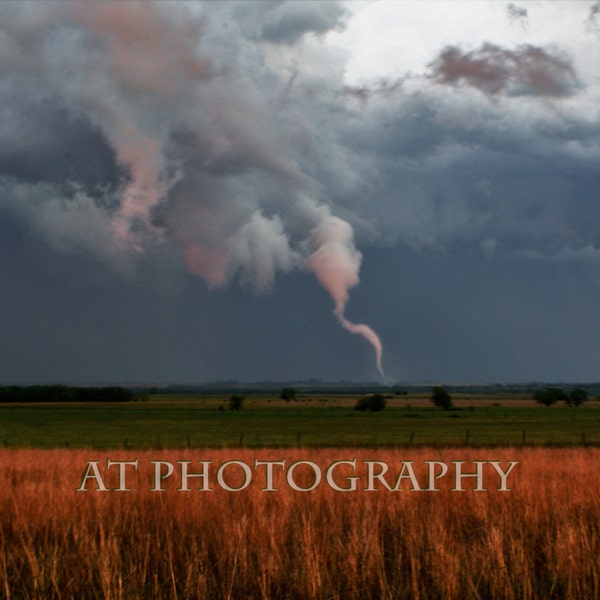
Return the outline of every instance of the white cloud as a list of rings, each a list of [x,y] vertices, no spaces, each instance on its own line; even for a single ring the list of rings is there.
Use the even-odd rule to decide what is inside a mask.
[[[586,32],[585,23],[589,16],[590,2],[574,0],[527,3],[529,26],[525,29],[507,20],[507,3],[491,0],[452,0],[405,1],[383,0],[356,4],[350,0],[345,4],[353,13],[344,31],[328,33],[327,43],[344,48],[349,56],[345,75],[347,83],[351,85],[380,77],[391,78],[400,77],[407,73],[418,75],[423,74],[431,60],[445,46],[458,45],[468,50],[479,47],[488,42],[510,48],[525,44],[540,46],[553,45],[574,56],[578,70],[590,82],[593,75],[593,64],[589,52],[597,43],[592,33]]]

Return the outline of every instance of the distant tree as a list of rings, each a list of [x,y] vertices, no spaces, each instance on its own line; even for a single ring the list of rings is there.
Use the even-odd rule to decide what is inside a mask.
[[[570,392],[565,399],[565,403],[569,406],[573,406],[578,407],[588,400],[588,395],[586,391],[580,388],[573,388]]]
[[[442,408],[444,410],[449,410],[452,406],[452,400],[451,396],[444,387],[440,386],[434,386],[431,399],[435,406]]]
[[[291,400],[296,400],[296,392],[294,388],[290,387],[287,387],[282,390],[280,395],[281,399],[282,399],[288,402]]]
[[[562,388],[547,388],[543,390],[539,390],[535,393],[534,397],[537,403],[542,404],[548,407],[560,401],[566,401],[568,397]]]
[[[230,410],[239,410],[242,408],[245,397],[241,395],[232,395],[229,399],[229,406]]]
[[[378,393],[365,397],[359,398],[355,406],[355,410],[358,410],[363,412],[366,411],[378,412],[384,409],[386,405],[386,399],[382,394]]]

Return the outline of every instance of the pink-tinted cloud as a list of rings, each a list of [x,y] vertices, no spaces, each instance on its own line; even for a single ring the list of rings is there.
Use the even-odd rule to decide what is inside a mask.
[[[364,336],[375,348],[381,371],[381,342],[369,326],[348,322],[344,313],[351,288],[358,284],[361,256],[354,246],[354,233],[350,223],[334,216],[327,188],[318,178],[321,162],[333,161],[345,175],[346,155],[332,139],[327,144],[334,152],[323,152],[319,145],[318,114],[306,116],[297,106],[293,78],[288,85],[280,73],[267,67],[259,46],[249,47],[248,39],[230,38],[215,23],[247,10],[247,5],[165,3],[161,2],[61,2],[36,5],[35,10],[13,9],[24,34],[9,49],[15,61],[22,53],[32,58],[18,65],[21,77],[40,93],[56,101],[68,116],[83,120],[108,144],[119,172],[105,213],[112,229],[112,243],[125,256],[170,243],[179,248],[186,268],[212,288],[236,281],[262,292],[271,288],[278,272],[286,272],[304,263],[334,299],[336,316],[346,329]],[[319,35],[339,25],[346,11],[338,3],[289,2],[263,6],[265,20],[258,37],[273,44],[291,44],[310,32]],[[301,97],[318,113],[322,104],[313,97],[323,83]],[[0,24],[0,49],[4,35],[12,43],[15,33]],[[397,88],[382,82],[379,92],[386,95]],[[0,56],[0,84],[4,67]]]
[[[573,67],[567,59],[550,53],[542,48],[530,45],[522,46],[515,50],[509,50],[493,44],[487,43],[475,50],[464,51],[454,45],[446,47],[431,65],[433,79],[440,84],[458,85],[462,84],[474,87],[489,95],[501,94],[558,97],[564,97],[573,94],[578,86],[577,76]]]
[[[307,270],[313,272],[323,287],[329,292],[335,303],[334,313],[338,318],[341,325],[350,332],[361,335],[373,346],[376,354],[377,367],[383,378],[384,374],[381,363],[382,357],[382,345],[378,336],[368,325],[351,323],[345,316],[345,310],[349,297],[349,290],[359,283],[359,272],[362,255],[355,249],[352,229],[348,223],[334,216],[329,215],[320,222],[314,230],[310,240],[310,246],[313,250],[312,254],[308,257],[305,263]]]

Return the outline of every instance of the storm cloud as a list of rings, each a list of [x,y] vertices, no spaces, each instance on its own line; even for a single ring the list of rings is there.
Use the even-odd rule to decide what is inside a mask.
[[[377,377],[377,365],[396,377],[452,376],[441,358],[433,360],[416,340],[442,313],[453,319],[452,337],[465,330],[489,344],[491,329],[478,334],[463,311],[501,310],[492,297],[494,264],[501,284],[510,287],[510,273],[532,272],[537,264],[596,266],[600,252],[597,161],[600,156],[599,90],[581,49],[529,37],[543,19],[536,7],[500,6],[498,19],[509,31],[503,39],[430,43],[426,63],[409,71],[373,72],[350,82],[346,76],[347,54],[335,44],[361,15],[350,2],[290,2],[6,3],[0,6],[0,193],[2,276],[6,284],[5,339],[16,339],[15,320],[36,342],[51,339],[55,357],[77,352],[77,330],[88,319],[90,368],[57,366],[58,377],[111,378],[100,357],[123,340],[116,327],[134,336],[119,359],[110,362],[116,377],[150,378],[160,357],[166,378],[279,377],[353,377]],[[487,291],[477,307],[462,299],[454,281],[466,273],[484,280]],[[411,264],[436,278],[458,307],[450,311],[441,299],[418,302],[416,292],[427,294],[424,275],[411,271]],[[18,306],[19,290],[40,299],[45,285],[48,298],[63,298],[70,310],[57,316],[45,303]],[[239,340],[263,350],[266,366],[241,367]],[[27,344],[21,340],[19,358],[0,378],[28,378]],[[339,323],[369,340],[376,352],[340,328],[326,329],[332,308]],[[599,42],[582,15],[576,33],[591,47]],[[520,343],[527,310],[522,318],[505,338],[503,348]],[[150,350],[160,344],[172,347],[176,338],[182,342],[172,361]],[[512,297],[527,304],[522,287],[529,278],[516,275]],[[48,309],[55,315],[37,334],[31,323]],[[284,341],[293,331],[295,354],[284,364]],[[36,283],[18,283],[17,259]],[[109,324],[120,305],[132,321]],[[542,280],[530,296],[536,302],[551,286]],[[473,377],[494,377],[492,358]],[[100,308],[90,297],[90,288],[108,295]],[[327,360],[310,350],[320,338]],[[500,375],[527,376],[514,365]],[[373,328],[347,320],[347,314],[366,320]],[[70,350],[55,351],[61,337]],[[415,344],[417,360],[404,348]],[[453,362],[461,378],[468,373]],[[526,19],[529,27],[513,27]]]
[[[233,17],[241,26],[243,31],[249,38],[263,40],[278,44],[284,44],[293,45],[303,36],[310,33],[318,36],[322,36],[332,29],[342,29],[349,12],[340,2],[312,2],[308,0],[284,1],[267,1],[249,3],[241,1],[236,4],[232,12]]]
[[[166,238],[179,244],[189,269],[212,286],[225,284],[237,275],[260,289],[271,285],[276,269],[287,270],[301,261],[295,247],[315,224],[308,218],[297,231],[286,232],[285,219],[298,221],[298,197],[316,192],[317,183],[299,165],[296,144],[285,128],[286,108],[280,97],[286,82],[258,66],[259,57],[236,46],[213,38],[205,12],[193,12],[182,5],[128,3],[79,5],[61,4],[12,6],[7,9],[6,53],[3,68],[5,126],[0,164],[5,177],[31,187],[39,183],[77,190],[80,201],[106,208],[115,241],[123,252],[142,251]],[[277,7],[278,12],[301,10],[284,4]],[[68,213],[76,203],[64,202],[63,208]],[[309,5],[302,14],[311,14]]]

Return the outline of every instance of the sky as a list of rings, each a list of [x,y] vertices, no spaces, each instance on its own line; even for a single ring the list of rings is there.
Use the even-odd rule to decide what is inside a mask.
[[[0,383],[136,383],[293,380],[468,383],[589,382],[600,379],[600,3],[574,1],[379,1],[79,2],[0,2]]]

